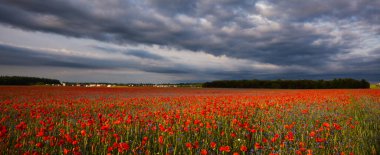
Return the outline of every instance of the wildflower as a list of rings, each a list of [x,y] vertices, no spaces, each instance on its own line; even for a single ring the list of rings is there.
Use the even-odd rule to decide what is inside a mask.
[[[71,143],[74,145],[78,144],[78,142],[79,141],[75,140]]]
[[[304,109],[304,111],[303,109],[301,113],[304,114],[308,114],[309,113],[308,109]]]
[[[17,126],[16,124],[16,129],[21,130],[25,130],[27,128],[27,124],[26,123],[22,121],[23,122],[20,122]]]
[[[310,150],[307,150],[307,155],[312,155],[312,150],[308,149]]]
[[[222,152],[230,152],[231,151],[229,146],[222,146],[218,149]]]
[[[99,129],[106,131],[108,131],[110,128],[111,127],[107,124],[100,127],[102,128]]]
[[[315,137],[316,133],[313,131],[311,132],[310,132],[309,136],[311,137]]]
[[[108,153],[109,152],[113,151],[114,148],[111,146],[107,148]]]
[[[69,150],[65,148],[64,147],[63,152],[65,155],[69,153],[71,151]]]
[[[305,145],[305,143],[303,142],[299,142],[299,148],[303,148]]]
[[[269,141],[265,138],[263,138],[262,141],[263,143],[267,143]]]
[[[285,139],[289,140],[290,141],[294,141],[294,136],[293,132],[289,131],[287,135],[286,134]]]
[[[324,127],[329,128],[330,128],[330,124],[326,122],[324,122],[323,125]]]
[[[43,137],[44,136],[44,132],[43,131],[39,131],[36,136],[39,137]]]
[[[199,147],[199,142],[197,140],[195,143],[194,141],[193,147],[196,149],[200,148]]]
[[[129,150],[130,147],[128,143],[122,142],[123,143],[119,143],[118,150],[118,152],[121,152]]]
[[[324,142],[326,140],[323,138],[316,138],[316,142]]]
[[[5,126],[1,126],[0,124],[0,138],[5,136],[7,132],[7,130]]]
[[[189,142],[188,142],[185,144],[188,149],[191,150],[192,148],[192,144]]]
[[[334,128],[337,130],[341,130],[342,129],[340,125],[335,123],[333,123]]]
[[[247,151],[247,147],[244,145],[243,144],[240,148],[240,149],[242,152],[246,152]]]
[[[279,134],[275,134],[273,138],[272,137],[271,141],[274,142],[279,138]]]
[[[143,141],[147,141],[148,139],[149,138],[145,136],[144,138],[143,136]]]
[[[158,141],[161,145],[162,144],[164,143],[163,136],[159,136]]]
[[[39,143],[36,143],[36,147],[40,148],[44,146],[43,145],[41,142],[37,142]]]
[[[85,130],[81,130],[81,134],[82,136],[86,136],[86,131]]]
[[[215,142],[211,142],[210,144],[211,148],[215,149],[216,145],[216,143]]]
[[[296,153],[298,155],[302,155],[302,152],[299,150],[297,150]]]
[[[200,153],[202,155],[207,155],[207,153],[208,153],[206,149],[202,149]]]
[[[255,143],[255,147],[254,145],[255,149],[261,149],[262,148],[260,144],[259,143]]]

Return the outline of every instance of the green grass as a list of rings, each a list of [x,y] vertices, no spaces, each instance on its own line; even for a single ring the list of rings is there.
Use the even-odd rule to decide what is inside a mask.
[[[371,84],[370,87],[370,89],[380,89],[380,87],[378,86],[375,85],[377,84]]]

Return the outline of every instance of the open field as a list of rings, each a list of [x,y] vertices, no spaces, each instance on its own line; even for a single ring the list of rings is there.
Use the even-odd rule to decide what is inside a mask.
[[[188,88],[94,88],[72,87],[0,87],[0,154],[158,154],[308,154],[380,154],[380,89],[334,90],[278,90],[256,89],[210,89]]]
[[[380,87],[375,84],[371,84],[370,87],[372,89],[380,89]]]

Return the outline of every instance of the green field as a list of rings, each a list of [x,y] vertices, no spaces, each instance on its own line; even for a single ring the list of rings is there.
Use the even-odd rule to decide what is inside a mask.
[[[377,84],[371,84],[370,87],[370,89],[380,89],[380,87],[378,86],[375,85]]]

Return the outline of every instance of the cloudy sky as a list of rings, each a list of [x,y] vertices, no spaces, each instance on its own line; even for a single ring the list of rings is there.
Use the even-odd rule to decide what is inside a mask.
[[[0,75],[16,75],[55,78],[62,81],[85,82],[144,82],[154,83],[199,82],[224,79],[301,79],[363,78],[373,82],[380,81],[380,8],[380,0],[251,0],[87,0],[1,0],[0,7]]]

